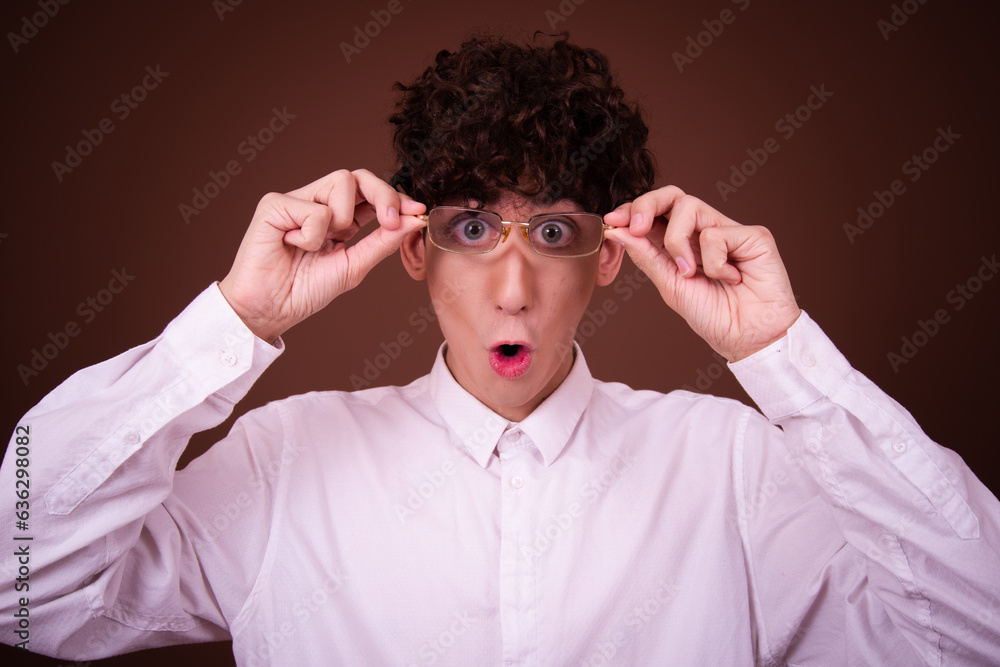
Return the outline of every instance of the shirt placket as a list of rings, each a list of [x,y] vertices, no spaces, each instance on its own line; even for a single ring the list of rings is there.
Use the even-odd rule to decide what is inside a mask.
[[[533,495],[531,487],[533,477],[531,471],[533,445],[525,434],[516,428],[504,432],[497,446],[500,462],[501,484],[501,536],[500,559],[500,611],[504,665],[524,666],[537,664],[537,614],[535,588],[535,574],[529,559],[522,557],[522,546],[531,543],[529,534],[534,509],[530,500]]]

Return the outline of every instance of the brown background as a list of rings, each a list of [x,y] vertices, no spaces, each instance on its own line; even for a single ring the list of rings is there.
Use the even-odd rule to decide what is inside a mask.
[[[890,18],[893,2],[761,2],[638,3],[586,0],[572,13],[556,25],[579,43],[605,51],[625,88],[647,111],[661,184],[674,183],[743,223],[767,225],[776,236],[799,300],[858,368],[909,409],[934,439],[958,451],[995,494],[1000,488],[992,412],[997,410],[999,280],[991,280],[959,311],[946,295],[1000,249],[994,209],[998,175],[996,11],[970,3],[927,0],[900,28],[884,39],[876,22]],[[393,102],[391,82],[416,76],[441,48],[453,48],[474,29],[495,28],[516,36],[550,28],[545,10],[559,11],[559,1],[483,3],[403,0],[403,10],[348,64],[339,47],[387,3],[274,3],[246,0],[221,16],[209,0],[194,3],[70,2],[15,53],[8,43],[0,48],[4,95],[3,215],[0,220],[4,323],[0,359],[3,430],[12,431],[20,416],[71,373],[150,339],[211,281],[223,278],[258,199],[266,192],[291,190],[338,168],[365,167],[386,178],[392,166],[386,120]],[[315,389],[351,389],[350,379],[405,329],[416,339],[375,383],[405,383],[428,370],[441,337],[435,327],[418,335],[407,317],[428,301],[424,286],[408,280],[397,258],[390,258],[358,289],[286,335],[287,351],[237,408],[236,415],[271,400]],[[647,284],[627,301],[609,288],[595,298],[615,298],[619,311],[583,343],[595,376],[664,392],[719,373],[718,361]],[[177,209],[231,159],[239,159],[243,171],[188,225]],[[903,179],[907,189],[866,233],[849,242],[843,227],[895,179]],[[726,202],[715,185],[770,136],[781,148]],[[50,165],[107,116],[116,128],[60,183]],[[913,359],[894,371],[886,357],[941,307],[951,318]],[[16,369],[72,320],[82,331],[26,386]],[[153,651],[141,658],[150,666],[184,658],[195,664],[231,664],[228,643]],[[681,73],[671,57],[729,7],[737,18]],[[267,125],[275,106],[296,116],[251,164],[236,152],[241,141]],[[940,126],[961,136],[916,183],[900,170],[904,162],[932,144]],[[91,323],[83,323],[76,306],[106,286],[114,268],[136,277]],[[123,121],[110,104],[158,65],[170,75]],[[790,139],[775,131],[774,122],[806,101],[812,85],[834,93]],[[39,11],[36,2],[7,2],[0,23],[5,33],[22,30],[22,18]],[[727,374],[700,385],[710,392],[747,400],[735,381]],[[198,454],[229,428],[230,423],[193,439],[188,455]],[[25,664],[60,664],[5,651]],[[100,664],[137,664],[136,654]]]

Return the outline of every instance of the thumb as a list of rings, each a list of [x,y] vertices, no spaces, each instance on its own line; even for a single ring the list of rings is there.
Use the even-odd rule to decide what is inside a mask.
[[[683,291],[684,285],[678,285],[679,281],[685,280],[671,257],[663,249],[658,247],[646,236],[633,236],[628,228],[623,227],[605,231],[605,238],[621,243],[636,266],[646,274],[658,290],[665,303],[673,310],[686,317],[680,309],[681,302],[678,291]]]
[[[624,246],[629,256],[638,268],[644,272],[662,291],[665,286],[676,281],[679,274],[678,268],[669,255],[659,248],[646,236],[633,236],[627,227],[606,230],[605,238],[619,243]]]
[[[404,238],[410,233],[423,227],[426,223],[410,215],[400,215],[400,227],[392,231],[379,225],[374,231],[346,250],[348,264],[347,289],[352,289],[357,286],[374,266],[398,250]]]

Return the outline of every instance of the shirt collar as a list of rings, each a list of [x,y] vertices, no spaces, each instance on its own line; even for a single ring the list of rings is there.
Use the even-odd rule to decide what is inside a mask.
[[[500,438],[511,422],[496,414],[467,391],[455,380],[444,360],[445,342],[439,349],[430,376],[430,394],[438,410],[448,425],[458,436],[478,464],[485,469]],[[550,465],[564,448],[575,429],[590,399],[593,389],[593,379],[579,346],[574,342],[575,359],[569,374],[556,390],[526,418],[517,425],[537,447],[542,455],[545,467]]]

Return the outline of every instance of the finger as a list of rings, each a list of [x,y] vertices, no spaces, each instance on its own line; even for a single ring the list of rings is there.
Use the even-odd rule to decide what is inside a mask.
[[[657,285],[662,285],[672,280],[677,273],[677,268],[667,255],[658,248],[656,242],[647,236],[637,237],[632,235],[630,229],[622,227],[605,230],[605,239],[619,243],[624,246],[634,264]]]
[[[648,234],[656,218],[660,216],[671,217],[671,213],[677,202],[684,198],[685,194],[680,188],[671,185],[654,190],[637,197],[631,204],[630,213],[629,229],[634,236],[644,236]]]
[[[736,251],[747,240],[749,233],[745,227],[729,228],[712,227],[703,230],[699,237],[704,273],[710,278],[736,285],[740,283],[742,278],[739,270],[729,262],[730,254]]]
[[[400,219],[400,223],[397,229],[391,230],[384,226],[380,226],[371,233],[347,250],[348,269],[346,281],[349,290],[357,286],[374,266],[397,251],[407,234],[423,227],[426,223],[415,216],[403,215]]]
[[[608,213],[604,216],[604,222],[609,225],[616,227],[628,227],[631,217],[630,213],[631,209],[631,202],[625,202],[612,211]]]
[[[696,247],[697,235],[707,228],[727,226],[740,226],[736,222],[723,215],[699,199],[686,194],[675,202],[664,237],[664,249],[675,261],[682,276],[690,277],[696,274],[697,267]],[[702,261],[704,261],[704,249],[701,249]]]
[[[390,230],[398,230],[400,223],[400,212],[404,201],[408,202],[406,212],[412,214],[423,212],[424,205],[395,190],[384,181],[365,169],[359,169],[352,172],[358,187],[358,195],[375,207],[376,217],[380,224]]]
[[[328,237],[332,219],[332,214],[329,207],[320,204],[289,198],[284,207],[284,212],[292,222],[283,236],[284,243],[312,252],[318,251]]]
[[[417,201],[404,194],[402,197],[400,209],[400,213],[404,215],[418,215],[426,212],[427,208],[425,204]]]
[[[356,185],[353,174],[344,168],[330,173],[307,185],[287,193],[291,197],[328,206],[332,213],[329,223],[329,236],[338,237],[343,237],[345,232],[354,222],[354,214],[356,190]]]
[[[398,227],[400,210],[410,214],[422,212],[425,207],[408,196],[395,190],[384,181],[365,169],[351,171],[341,168],[307,185],[287,193],[291,196],[327,205],[333,210],[332,231],[337,234],[346,230],[353,224],[362,225],[375,218],[392,229]]]
[[[329,224],[331,213],[327,206],[299,199],[279,193],[271,193],[262,198],[255,213],[254,220],[263,223],[250,226],[264,235],[262,240],[266,243],[273,243],[273,236],[278,236],[286,242],[306,250],[316,250],[324,241]]]

